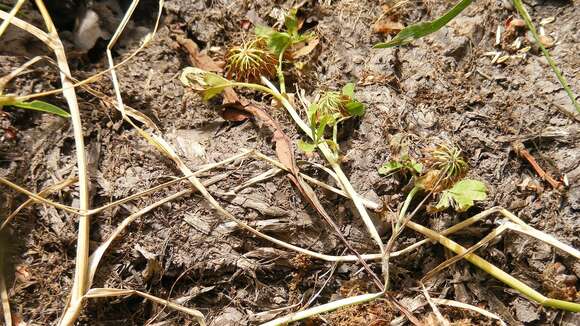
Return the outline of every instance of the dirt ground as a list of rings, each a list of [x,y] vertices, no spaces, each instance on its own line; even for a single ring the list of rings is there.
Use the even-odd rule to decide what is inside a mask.
[[[357,82],[357,98],[367,106],[367,112],[341,140],[344,170],[359,194],[384,204],[383,210],[396,211],[409,187],[402,178],[380,176],[376,170],[395,155],[396,140],[406,139],[412,155],[421,157],[422,150],[447,140],[461,148],[470,167],[469,176],[487,184],[488,198],[465,213],[421,211],[413,220],[438,231],[488,208],[503,206],[534,227],[580,249],[580,126],[572,105],[543,56],[534,48],[526,57],[493,64],[488,53],[508,46],[495,47],[497,26],[517,14],[508,1],[478,0],[447,27],[410,45],[392,49],[371,49],[373,45],[388,38],[372,29],[377,22],[390,17],[406,25],[440,16],[453,2],[411,1],[383,17],[385,1],[359,0],[320,1],[166,0],[159,29],[149,46],[117,71],[125,103],[150,117],[191,169],[231,157],[245,147],[275,157],[271,131],[253,119],[240,122],[225,121],[214,102],[207,103],[180,83],[178,77],[182,69],[191,64],[177,37],[189,38],[216,60],[222,60],[226,50],[248,36],[246,25],[275,24],[277,11],[299,5],[304,30],[314,31],[321,41],[300,71],[291,70],[286,79],[292,93],[298,84],[308,97],[320,90],[339,89],[347,82]],[[202,311],[210,325],[256,325],[301,307],[322,287],[312,306],[377,289],[358,263],[333,264],[305,258],[243,231],[217,213],[200,195],[190,194],[166,204],[137,219],[107,252],[100,264],[93,286],[140,290]],[[6,278],[13,315],[27,325],[57,324],[72,286],[78,217],[49,206],[38,204],[24,210],[0,237]],[[261,161],[246,159],[204,174],[203,179],[225,175],[208,189],[228,211],[266,233],[289,243],[336,256],[346,252],[343,242],[282,174],[240,190],[232,197],[231,190],[272,167]],[[87,91],[78,89],[91,183],[91,207],[98,207],[182,175],[172,162],[163,157],[112,109]],[[14,137],[0,130],[0,175],[34,192],[77,174],[72,126],[67,120],[47,114],[7,109],[9,116],[0,117],[1,127],[16,130]],[[438,274],[429,284],[431,297],[451,299],[482,307],[501,316],[509,325],[580,325],[580,313],[568,313],[543,307],[528,300],[464,260]],[[548,271],[556,262],[565,266],[565,274],[575,276],[572,300],[579,301],[580,261],[528,237],[510,232],[477,253],[545,295],[559,291]],[[556,17],[542,28],[556,41],[550,51],[575,91],[580,91],[580,7],[577,2],[528,0],[525,4],[537,25],[543,18]],[[191,317],[134,296],[89,300],[79,320],[79,325],[195,325]],[[391,260],[392,295],[408,308],[425,302],[418,280],[451,254],[436,244],[430,244]],[[322,203],[354,248],[365,254],[377,250],[350,201],[330,192],[316,190]],[[298,324],[303,325],[388,325],[402,314],[381,300],[333,312]],[[91,243],[93,251],[126,216],[187,186],[184,182],[93,216],[91,223]],[[49,51],[25,33],[10,26],[0,45],[0,74],[5,75],[35,55],[49,55]],[[56,67],[44,61],[10,83],[3,93],[29,94],[61,87]],[[81,80],[107,68],[102,43],[88,53],[75,49],[70,41],[70,26],[61,23],[73,76]],[[157,1],[142,1],[122,45],[115,52],[116,63],[131,53],[156,19]],[[273,106],[270,98],[250,93],[245,95],[271,114],[295,144],[303,137],[285,111]],[[536,174],[529,163],[515,153],[512,143],[521,141],[547,172],[570,185],[556,191]],[[496,215],[451,238],[467,246],[475,243],[495,227]],[[458,325],[489,325],[495,322],[464,310],[441,307],[443,315]],[[27,198],[1,185],[0,216],[4,218]],[[73,206],[78,205],[78,188],[72,185],[49,198]],[[395,245],[400,250],[424,237],[407,229]],[[333,181],[326,173],[307,164],[301,166],[302,172],[333,185]],[[90,86],[114,99],[109,74]],[[412,312],[426,324],[437,324],[427,304]],[[32,5],[26,4],[24,19],[42,24]],[[323,164],[324,159],[295,150],[298,159]],[[374,212],[386,243],[390,233],[388,225]],[[63,96],[44,97],[46,101],[66,108]],[[380,272],[380,263],[372,263],[373,270]],[[291,310],[261,313],[292,306]]]

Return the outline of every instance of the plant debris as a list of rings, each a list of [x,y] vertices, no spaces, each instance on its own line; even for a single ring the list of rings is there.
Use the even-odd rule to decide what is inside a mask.
[[[13,325],[91,324],[324,325],[487,325],[518,324],[542,325],[577,324],[574,309],[579,310],[577,213],[580,208],[576,95],[579,83],[570,72],[576,71],[574,33],[580,9],[572,4],[459,1],[453,3],[390,1],[381,4],[371,1],[140,1],[100,0],[83,7],[68,1],[44,1],[63,47],[58,46],[41,6],[25,0],[13,19],[14,5],[0,5],[2,22],[17,18],[1,28],[0,72],[2,93],[0,117],[0,249],[2,264],[0,324],[11,319]],[[82,282],[82,274],[83,258],[90,257],[89,283]],[[124,29],[114,33],[124,14],[133,11]],[[427,302],[419,287],[422,278],[432,301]],[[87,26],[98,32],[88,36]]]

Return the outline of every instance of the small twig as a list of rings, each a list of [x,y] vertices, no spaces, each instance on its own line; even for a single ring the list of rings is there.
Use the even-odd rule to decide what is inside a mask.
[[[471,305],[456,301],[452,300],[435,298],[431,298],[433,302],[440,305],[445,305],[458,308],[470,310],[481,314],[487,317],[497,320],[502,326],[506,326],[506,323],[497,315],[481,308]]]
[[[244,151],[219,162],[211,164],[208,164],[200,168],[194,173],[180,177],[132,195],[123,198],[88,211],[82,211],[70,206],[64,205],[44,198],[43,193],[35,194],[20,186],[15,184],[0,176],[0,184],[4,184],[13,189],[30,197],[29,201],[31,200],[40,202],[46,205],[52,206],[63,210],[69,213],[85,216],[89,216],[94,215],[102,211],[125,203],[170,186],[185,180],[193,175],[197,176],[217,167],[251,155],[252,151]],[[65,187],[65,185],[59,184],[48,187],[50,188],[57,187],[52,191]],[[8,220],[20,210],[24,207],[19,207],[17,211],[13,212],[7,219]],[[47,187],[43,192],[49,189]],[[22,206],[28,203],[28,201],[22,205]]]
[[[562,183],[556,180],[548,173],[543,170],[539,165],[535,159],[529,152],[525,147],[523,143],[519,142],[512,143],[512,147],[517,154],[521,157],[527,160],[532,166],[535,171],[542,179],[546,181],[555,189],[559,189],[562,187]]]
[[[81,214],[80,210],[73,207],[61,204],[50,200],[36,194],[0,176],[0,184],[3,184],[13,189],[14,190],[26,195],[30,198],[34,200],[63,210],[69,213],[76,214]]]
[[[203,314],[199,311],[195,309],[187,308],[181,305],[175,303],[168,300],[162,299],[144,292],[139,291],[135,290],[121,289],[111,288],[93,288],[88,291],[83,297],[83,299],[108,297],[123,296],[137,295],[154,302],[163,305],[167,306],[171,308],[185,313],[194,317],[198,322],[201,326],[205,326],[205,318]]]
[[[16,15],[26,0],[18,0],[18,1],[14,6],[10,12],[8,17],[4,20],[0,26],[0,37],[3,35],[7,28],[10,24],[12,20]]]
[[[75,81],[75,83],[61,88],[41,92],[18,96],[13,99],[19,101],[24,101],[36,98],[44,97],[50,95],[58,94],[64,92],[67,88],[71,88],[84,86],[94,82],[112,70],[121,67],[130,61],[147,46],[150,41],[151,41],[157,30],[158,22],[153,31],[144,38],[138,48],[125,57],[122,61],[107,69],[101,71],[81,81]],[[53,43],[46,33],[35,27],[15,17],[11,23],[16,26],[34,35],[50,47],[53,48]],[[1,10],[0,11],[0,17],[6,21],[9,16],[9,14]],[[157,17],[157,23],[159,20],[160,16]]]
[[[37,194],[38,197],[45,197],[70,185],[77,181],[77,178],[73,177],[74,178],[69,178],[62,181],[56,184],[47,187]],[[35,203],[35,199],[30,198],[22,204],[8,216],[5,218],[0,227],[0,232],[9,224],[11,220],[17,216],[20,211],[32,204]]]
[[[383,295],[383,292],[378,293],[366,294],[343,299],[335,301],[308,309],[290,314],[273,320],[269,322],[263,324],[260,326],[273,326],[284,325],[310,317],[315,316],[327,312],[352,305],[359,304],[371,301]]]
[[[309,176],[301,172],[299,172],[300,177],[315,185],[333,192],[340,195],[344,197],[348,197],[348,194],[342,190],[331,186],[323,182]],[[290,172],[288,168],[284,166],[281,162],[275,160],[255,150],[253,155],[257,158],[265,161],[285,171]],[[376,210],[380,208],[380,204],[376,203],[365,198],[360,197],[364,205],[365,206],[370,209]],[[331,175],[335,175],[333,172],[325,168],[325,171],[331,173]]]
[[[20,74],[26,69],[40,60],[44,58],[40,56],[36,56],[23,64],[19,67],[12,71],[8,74],[0,78],[0,94],[1,96],[6,86],[12,79]]]
[[[274,167],[265,172],[261,173],[240,185],[235,187],[232,191],[233,193],[237,193],[241,190],[274,177],[280,173],[284,171],[284,170]]]
[[[305,303],[303,307],[307,307],[311,305],[322,292],[325,288],[332,277],[338,265],[338,262],[335,262],[332,266],[330,270],[328,272],[328,276],[321,286],[319,290],[315,293],[313,293],[309,300]],[[322,276],[324,276],[325,272]]]
[[[444,318],[440,311],[432,299],[425,286],[423,282],[421,280],[420,284],[423,293],[429,305],[433,311],[438,321],[441,326],[448,326],[450,325],[448,320]]]

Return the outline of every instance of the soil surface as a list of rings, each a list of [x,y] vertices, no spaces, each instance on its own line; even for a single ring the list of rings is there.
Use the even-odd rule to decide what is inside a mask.
[[[402,1],[399,7],[387,12],[388,2],[367,0],[310,1],[166,0],[159,28],[151,43],[117,71],[124,103],[149,117],[191,170],[229,158],[245,147],[276,157],[271,131],[256,119],[235,122],[225,119],[218,102],[204,102],[199,95],[183,87],[178,78],[183,68],[192,64],[178,39],[188,38],[218,63],[229,49],[251,35],[252,25],[276,25],[282,12],[298,5],[303,31],[313,31],[320,41],[315,50],[301,59],[305,67],[288,69],[286,84],[292,94],[301,89],[309,100],[323,90],[339,90],[345,83],[356,82],[356,98],[367,106],[366,115],[348,126],[340,139],[342,167],[354,187],[364,197],[383,204],[380,212],[372,212],[386,243],[391,231],[384,212],[397,211],[411,187],[405,178],[379,176],[378,167],[399,155],[401,144],[408,146],[411,156],[421,159],[426,149],[448,141],[458,145],[470,167],[469,177],[486,183],[489,198],[464,213],[420,211],[412,220],[439,231],[493,206],[503,206],[530,225],[580,249],[580,126],[574,109],[547,62],[523,33],[505,36],[496,45],[496,30],[517,14],[508,1],[480,0],[435,34],[396,49],[372,49],[373,45],[390,37],[373,29],[388,20],[406,25],[439,17],[454,1]],[[188,194],[152,210],[129,225],[103,256],[92,287],[135,289],[197,309],[205,315],[209,325],[255,325],[304,307],[378,290],[359,263],[332,264],[299,255],[245,232],[216,212],[199,194]],[[36,204],[23,210],[1,235],[0,252],[14,319],[29,325],[55,325],[61,317],[73,282],[78,217],[47,205]],[[99,97],[78,87],[91,185],[91,207],[98,207],[183,175],[172,162],[161,155],[105,101],[115,101],[109,73],[88,86],[102,93]],[[289,180],[281,174],[238,190],[233,196],[232,190],[272,167],[263,161],[247,158],[204,173],[201,180],[217,179],[208,189],[226,210],[271,236],[314,251],[335,255],[346,253],[346,247],[330,226],[316,213]],[[0,117],[0,175],[34,193],[77,174],[73,133],[70,121],[49,114],[6,108]],[[426,284],[432,297],[451,299],[481,307],[497,314],[510,325],[579,325],[580,314],[545,308],[529,300],[463,260],[438,274]],[[579,301],[580,262],[530,237],[508,232],[477,253],[545,295]],[[528,0],[526,6],[535,22],[554,43],[550,51],[575,91],[580,91],[580,7],[576,2]],[[439,324],[426,301],[418,280],[452,254],[435,244],[427,244],[408,254],[391,258],[391,295],[427,325]],[[195,325],[192,317],[135,296],[88,300],[78,325]],[[52,11],[67,51],[73,76],[80,81],[108,68],[103,38],[86,51],[75,45],[74,26],[68,16],[80,15],[79,11]],[[340,310],[296,324],[305,325],[377,325],[406,324],[401,312],[384,300]],[[350,201],[331,192],[317,189],[316,194],[347,240],[360,253],[375,253],[376,247]],[[180,183],[100,213],[91,218],[91,251],[97,248],[127,215],[191,185]],[[41,42],[12,26],[2,37],[0,72],[4,76],[36,55],[53,55]],[[44,59],[10,82],[3,93],[32,94],[61,87],[57,66]],[[153,29],[158,8],[157,1],[140,1],[136,15],[113,53],[118,63],[136,50],[143,36]],[[241,91],[245,97],[274,117],[294,146],[303,136],[288,115],[267,96]],[[466,246],[474,244],[495,228],[501,216],[492,216],[451,238]],[[456,325],[489,325],[495,322],[469,311],[440,306],[441,313]],[[324,171],[302,161],[326,163],[317,153],[309,156],[294,148],[301,171],[330,185],[337,185]],[[27,197],[1,185],[0,214],[2,219],[24,202]],[[556,190],[536,173],[530,163],[514,150],[514,144],[522,144],[543,169],[564,185]],[[78,207],[78,188],[74,184],[48,196],[55,201]],[[110,37],[120,20],[119,12],[101,10],[103,37]],[[394,246],[398,250],[423,239],[422,235],[406,229]],[[20,17],[38,26],[44,26],[34,6],[26,4]],[[66,101],[59,95],[42,99],[66,109]],[[532,46],[524,56],[512,46],[518,35],[523,47]],[[556,274],[568,275],[573,281],[563,285]],[[493,62],[494,51],[511,57]],[[373,261],[371,268],[380,275],[381,265]]]

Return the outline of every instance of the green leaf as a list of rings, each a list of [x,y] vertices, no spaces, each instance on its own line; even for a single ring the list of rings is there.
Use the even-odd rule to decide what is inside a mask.
[[[477,180],[465,179],[458,182],[450,189],[443,191],[440,199],[435,208],[437,210],[443,210],[452,206],[457,212],[463,212],[465,211],[474,205],[474,201],[479,201],[487,199],[487,190],[485,184]]]
[[[390,161],[386,163],[383,166],[378,169],[378,173],[382,175],[390,176],[391,175],[402,169],[404,166],[401,162],[395,161]]]
[[[268,38],[276,31],[270,27],[261,25],[257,25],[254,30],[255,35],[258,37]]]
[[[201,92],[204,100],[208,100],[223,92],[224,89],[231,86],[232,82],[217,74],[193,67],[186,67],[183,71],[180,77],[181,82],[186,86],[190,87],[195,90]]]
[[[306,142],[302,140],[299,140],[297,144],[298,148],[303,151],[307,153],[311,153],[312,152],[316,149],[317,145],[313,143]]]
[[[19,101],[11,102],[9,105],[20,108],[34,110],[54,114],[64,118],[69,118],[70,114],[66,111],[56,106],[46,102],[37,100],[30,102],[25,102]]]
[[[313,103],[309,105],[307,114],[308,116],[308,120],[310,121],[311,125],[314,125],[316,122],[316,113],[317,113],[319,108],[318,104],[314,103]]]
[[[289,34],[288,33],[280,32],[273,32],[270,36],[269,38],[268,45],[272,50],[275,54],[279,55],[286,50],[286,49],[291,43],[291,38]]]
[[[346,109],[351,116],[360,116],[364,115],[365,111],[365,106],[361,103],[355,100],[351,100],[345,105]]]
[[[411,160],[408,165],[413,170],[418,174],[420,174],[421,173],[423,169],[423,165],[422,164],[417,162],[413,160]]]
[[[435,20],[427,22],[421,22],[407,27],[400,31],[391,41],[383,43],[379,43],[373,46],[375,48],[388,48],[407,44],[415,40],[435,32],[437,31],[447,24],[473,2],[473,0],[462,0],[453,7],[442,16]]]
[[[292,35],[298,35],[298,30],[299,26],[297,17],[296,16],[297,12],[297,8],[292,8],[289,12],[285,17],[285,22],[284,22],[286,29],[287,32]]]
[[[219,86],[208,88],[202,91],[202,97],[204,101],[208,101],[212,99],[214,97],[220,94],[224,91],[224,89],[228,87],[230,85],[226,85],[222,86]]]
[[[315,138],[319,139],[323,138],[326,126],[332,126],[335,122],[335,120],[333,116],[329,115],[325,115],[320,118],[316,129]]]
[[[256,26],[254,32],[257,37],[261,37],[267,40],[268,46],[274,53],[279,56],[289,47],[295,44],[314,38],[315,35],[311,33],[305,34],[299,34],[299,22],[296,16],[297,9],[291,9],[289,13],[285,17],[284,26],[285,24],[285,31],[283,32],[274,30],[273,28],[265,26]]]
[[[354,96],[355,84],[353,83],[348,83],[342,87],[342,94],[351,98],[355,97]]]
[[[339,151],[339,145],[335,141],[327,139],[328,140],[325,140],[326,143],[334,153],[338,153]]]

